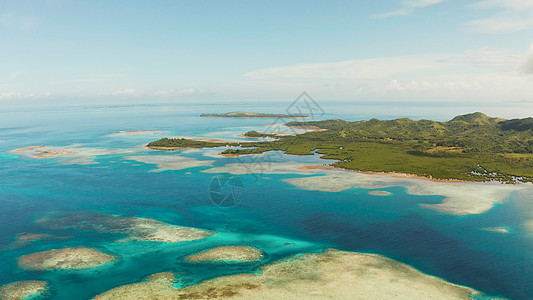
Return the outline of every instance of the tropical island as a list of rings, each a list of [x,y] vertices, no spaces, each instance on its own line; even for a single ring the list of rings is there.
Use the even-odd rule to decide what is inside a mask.
[[[242,112],[230,112],[228,113],[223,113],[205,114],[201,114],[200,117],[208,117],[229,118],[308,118],[309,116],[301,114],[280,114],[264,113]]]
[[[322,158],[338,160],[330,166],[359,171],[411,174],[433,179],[447,179],[471,181],[497,181],[509,183],[533,182],[533,117],[509,120],[491,117],[479,112],[458,116],[446,122],[427,120],[416,121],[408,118],[389,120],[374,120],[349,122],[340,119],[303,122],[290,122],[285,125],[301,128],[310,127],[323,129],[292,136],[277,136],[275,140],[242,142],[202,142],[197,140],[164,138],[150,143],[146,146],[156,149],[207,148],[224,146],[230,148],[220,153],[229,156],[255,154],[273,150],[282,150],[285,154],[304,155],[323,154]],[[269,134],[253,131],[243,134],[250,137],[273,137]]]

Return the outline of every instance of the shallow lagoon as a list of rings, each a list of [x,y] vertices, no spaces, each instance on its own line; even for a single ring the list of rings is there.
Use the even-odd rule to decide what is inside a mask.
[[[243,198],[236,207],[218,207],[209,200],[209,186],[214,174],[200,171],[240,162],[235,158],[214,158],[211,150],[160,152],[138,147],[165,135],[237,139],[235,135],[248,130],[260,130],[275,120],[255,119],[234,120],[230,119],[198,118],[199,113],[243,110],[242,107],[176,106],[133,106],[121,107],[63,108],[3,113],[0,125],[0,227],[0,241],[2,245],[11,245],[17,235],[24,232],[50,234],[72,238],[39,240],[17,249],[0,251],[0,285],[19,280],[45,280],[50,282],[53,299],[87,299],[117,286],[137,282],[151,274],[167,271],[174,272],[179,278],[178,286],[190,285],[215,277],[246,272],[257,272],[259,266],[302,252],[318,252],[328,247],[346,250],[382,254],[458,284],[469,286],[489,294],[524,299],[533,294],[533,237],[522,225],[533,216],[524,207],[524,202],[531,199],[532,193],[514,192],[502,203],[483,214],[455,216],[424,208],[418,204],[434,204],[443,201],[443,196],[410,195],[404,186],[396,186],[378,189],[393,193],[387,197],[368,195],[370,190],[356,187],[336,193],[301,189],[282,180],[315,175],[274,173],[268,175],[268,164],[263,170],[265,174],[238,175],[244,186]],[[117,242],[124,235],[68,229],[52,230],[36,224],[36,220],[51,213],[92,211],[150,218],[173,224],[217,231],[216,235],[200,240],[173,244],[169,243],[138,241]],[[99,248],[120,257],[112,264],[88,270],[24,271],[16,266],[18,256],[51,249],[78,246]],[[186,263],[185,256],[214,247],[233,244],[252,245],[267,253],[263,260],[249,264],[224,266]],[[62,158],[38,159],[20,157],[9,150],[36,145],[69,146],[105,149],[92,158],[93,164],[67,164]],[[156,165],[125,159],[132,153],[117,153],[116,149],[137,149],[134,155],[181,155],[198,161],[211,160],[213,165],[156,172]],[[272,163],[299,164],[322,164],[327,162],[316,157],[303,157],[271,155]],[[133,135],[115,135],[111,133],[127,130],[160,130],[164,132]],[[486,227],[507,227],[510,233],[487,231]],[[266,107],[270,112],[280,112],[284,107]],[[344,116],[332,113],[327,118]]]

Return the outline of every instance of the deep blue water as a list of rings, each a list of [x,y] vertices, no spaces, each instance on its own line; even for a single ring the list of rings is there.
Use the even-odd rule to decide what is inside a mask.
[[[60,159],[31,159],[20,157],[8,151],[17,148],[38,145],[66,146],[75,144],[80,147],[122,149],[137,147],[164,136],[208,137],[226,139],[249,130],[260,130],[275,120],[261,119],[219,119],[198,117],[199,113],[243,110],[242,106],[174,105],[153,105],[124,107],[76,107],[5,111],[0,114],[0,243],[4,245],[12,243],[16,235],[23,232],[55,234],[72,238],[38,241],[18,249],[0,251],[0,284],[29,279],[46,280],[51,283],[53,299],[87,299],[117,286],[137,282],[153,272],[172,271],[178,275],[181,285],[194,284],[213,277],[246,272],[256,272],[261,265],[302,252],[317,252],[329,247],[353,251],[379,253],[455,283],[470,286],[491,295],[499,295],[517,299],[533,299],[533,239],[522,227],[525,217],[524,212],[517,206],[518,194],[511,194],[507,201],[480,215],[460,216],[447,215],[419,207],[420,203],[439,203],[443,196],[412,196],[401,186],[384,189],[393,194],[385,197],[367,195],[368,190],[357,188],[335,193],[302,190],[281,180],[305,175],[291,174],[252,174],[239,176],[244,186],[243,198],[236,207],[218,207],[209,199],[209,186],[214,174],[199,172],[211,167],[198,167],[174,171],[152,172],[154,165],[131,161],[123,157],[136,154],[114,154],[97,156],[95,165],[62,164]],[[213,230],[219,233],[203,240],[171,244],[152,242],[113,242],[123,236],[67,229],[51,231],[36,224],[35,220],[51,213],[93,211],[152,218],[173,224]],[[23,271],[16,266],[17,257],[34,252],[70,246],[85,246],[99,248],[119,256],[115,263],[84,271]],[[185,263],[183,257],[218,245],[252,244],[266,252],[266,259],[254,264],[221,266]],[[204,151],[187,151],[165,152],[143,150],[142,155],[181,155],[202,160],[214,160],[214,167],[239,162],[234,158],[215,158],[204,156]],[[353,120],[365,118],[369,113],[359,110],[350,112],[332,106],[322,118],[343,118]],[[122,130],[164,130],[160,135],[114,136],[109,134]],[[317,157],[276,156],[278,162],[304,162],[325,163]],[[283,108],[271,105],[263,107],[245,107],[249,111],[283,112]],[[507,226],[512,229],[510,234],[485,231],[483,227]],[[375,117],[389,117],[391,112],[386,113]]]

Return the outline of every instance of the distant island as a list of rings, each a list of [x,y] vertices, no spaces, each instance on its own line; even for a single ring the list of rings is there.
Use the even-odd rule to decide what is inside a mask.
[[[309,116],[301,114],[279,114],[263,113],[241,112],[228,112],[230,113],[208,114],[202,114],[199,116],[204,117],[208,117],[229,118],[308,118]]]
[[[522,182],[533,182],[533,118],[507,120],[489,117],[482,113],[477,112],[456,117],[446,122],[427,120],[416,121],[406,118],[391,120],[374,120],[350,122],[337,119],[332,120],[286,123],[287,126],[318,128],[323,129],[292,136],[278,136],[273,141],[223,142],[217,143],[186,139],[170,139],[166,138],[150,143],[148,147],[156,149],[206,148],[225,146],[230,148],[220,153],[229,156],[255,154],[273,150],[282,150],[285,154],[302,155],[323,154],[322,158],[338,160],[331,166],[346,169],[362,171],[411,174],[433,179],[447,179],[471,181],[498,181],[511,183]],[[271,135],[253,131],[243,134],[250,137],[271,137]]]

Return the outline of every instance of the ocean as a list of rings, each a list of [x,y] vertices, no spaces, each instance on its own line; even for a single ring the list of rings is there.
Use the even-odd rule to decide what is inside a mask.
[[[245,140],[235,135],[251,130],[261,131],[275,119],[231,119],[198,117],[202,113],[241,111],[283,113],[287,103],[274,103],[266,105],[220,104],[195,104],[106,105],[15,109],[0,111],[0,245],[8,246],[22,233],[48,234],[58,237],[32,242],[17,248],[0,250],[0,285],[21,280],[44,280],[50,282],[51,292],[46,299],[89,299],[117,286],[138,282],[150,274],[167,271],[175,273],[179,279],[177,287],[195,284],[220,276],[259,271],[260,266],[304,252],[320,252],[327,248],[381,254],[454,283],[478,289],[487,295],[521,299],[533,299],[533,236],[523,225],[531,216],[524,203],[533,202],[533,193],[510,192],[504,202],[481,214],[463,215],[446,214],[419,205],[441,203],[445,197],[438,195],[415,195],[409,193],[406,186],[398,185],[378,189],[392,193],[389,197],[368,194],[372,189],[356,187],[336,192],[303,189],[289,183],[286,179],[317,175],[272,171],[272,166],[296,164],[313,165],[331,163],[318,156],[293,156],[274,153],[266,159],[248,162],[240,158],[216,156],[217,149],[156,151],[142,147],[147,143],[168,136]],[[110,232],[81,231],[70,228],[49,229],[37,222],[40,218],[68,212],[81,213],[105,213],[154,219],[171,224],[215,231],[216,235],[200,240],[176,243],[132,240],[117,242],[123,235]],[[83,270],[26,271],[17,266],[17,257],[39,251],[78,246],[90,247],[117,255],[118,261],[98,268]],[[401,117],[447,119],[455,112],[467,113],[476,108],[382,108],[370,105],[345,108],[342,104],[322,105],[325,113],[319,119],[338,118],[352,120]],[[187,263],[184,257],[220,245],[253,245],[267,254],[261,261],[245,264],[214,265]],[[231,205],[221,205],[212,199],[213,183],[218,178],[236,178],[240,193]],[[26,157],[13,149],[41,145],[79,150],[78,154],[45,158]],[[235,175],[201,172],[214,168],[243,163],[254,166],[247,173]],[[168,164],[163,156],[179,156],[181,161]],[[508,233],[486,230],[494,227],[505,227]],[[124,133],[124,131],[155,130],[151,132]],[[182,169],[182,161],[187,161],[190,167]]]

